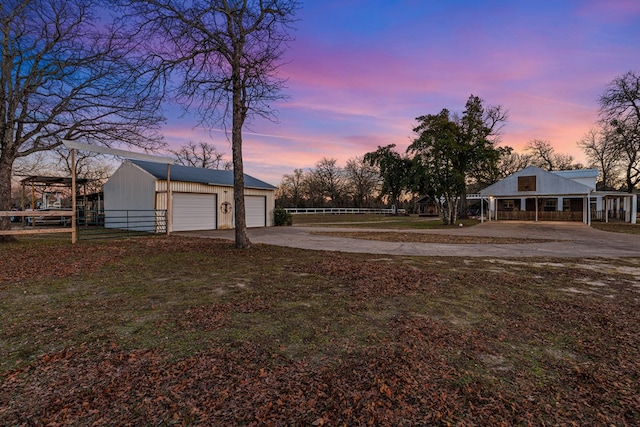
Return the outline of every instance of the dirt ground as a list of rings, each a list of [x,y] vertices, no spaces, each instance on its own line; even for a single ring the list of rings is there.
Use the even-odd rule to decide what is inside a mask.
[[[636,235],[600,231],[582,223],[554,222],[529,222],[511,221],[509,222],[485,222],[472,227],[461,227],[457,229],[417,230],[402,230],[403,233],[426,233],[456,236],[475,236],[528,239],[525,243],[492,244],[478,243],[428,243],[396,241],[392,242],[338,237],[318,234],[324,232],[359,232],[364,233],[397,232],[399,230],[362,229],[327,227],[273,227],[249,229],[248,234],[252,242],[314,250],[330,250],[346,252],[420,256],[497,257],[503,258],[524,257],[606,257],[610,258],[640,256],[640,238]],[[223,238],[232,240],[235,236],[233,230],[214,230],[210,231],[181,232],[175,234],[209,238]],[[540,242],[530,240],[539,238]]]

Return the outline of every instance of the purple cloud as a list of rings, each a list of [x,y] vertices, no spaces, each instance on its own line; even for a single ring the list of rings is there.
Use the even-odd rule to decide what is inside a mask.
[[[442,2],[404,1],[327,0],[303,4],[296,34],[280,74],[288,79],[288,101],[276,103],[280,119],[279,124],[257,119],[245,133],[244,149],[247,172],[276,184],[295,168],[310,168],[323,157],[336,158],[342,165],[349,157],[360,156],[380,145],[395,143],[403,149],[410,143],[416,116],[438,112],[444,108],[461,113],[469,94],[479,95],[490,105],[502,104],[509,112],[509,120],[503,130],[502,142],[519,150],[531,139],[547,139],[557,150],[582,160],[583,154],[576,144],[597,120],[598,98],[610,80],[628,71],[640,69],[640,59],[635,42],[640,38],[640,3],[634,0],[505,2],[496,0]],[[224,134],[193,130],[189,120],[172,120],[165,133],[172,144],[199,135],[231,153]]]

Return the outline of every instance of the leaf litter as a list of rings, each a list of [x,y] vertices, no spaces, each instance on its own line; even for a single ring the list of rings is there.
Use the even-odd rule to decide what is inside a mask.
[[[638,260],[601,260],[572,261],[526,260],[506,263],[493,259],[460,262],[449,258],[372,257],[367,255],[314,252],[259,246],[247,252],[234,250],[227,242],[178,238],[162,238],[80,245],[22,246],[2,251],[0,355],[13,363],[4,363],[0,378],[0,420],[11,425],[455,425],[636,425],[640,423],[640,309],[634,285]],[[17,359],[14,350],[35,334],[34,350]],[[125,336],[119,332],[134,319],[142,326],[150,318],[151,326]],[[189,268],[170,264],[176,254],[196,259]],[[157,280],[179,270],[182,280]],[[48,275],[52,262],[69,259]],[[73,289],[74,297],[67,300],[60,295]],[[568,287],[581,291],[568,296]],[[26,304],[25,295],[36,300]]]

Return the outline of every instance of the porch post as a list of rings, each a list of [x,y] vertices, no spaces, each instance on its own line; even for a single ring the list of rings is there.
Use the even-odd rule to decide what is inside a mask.
[[[622,210],[621,199],[620,197],[617,198],[616,209],[616,215],[617,219],[622,219],[621,210]]]
[[[590,196],[588,193],[583,199],[583,205],[584,203],[583,210],[583,223],[589,225],[591,224],[590,211]]]
[[[538,207],[539,203],[538,201],[538,197],[536,194],[535,201],[535,220],[537,223],[538,219]]]
[[[492,220],[492,215],[493,213],[494,217],[493,219],[497,220],[497,201],[495,197],[491,197],[489,202],[490,204],[490,208],[489,219]]]
[[[71,240],[72,244],[77,243],[77,232],[76,223],[77,219],[76,215],[77,207],[76,188],[77,184],[76,177],[77,170],[76,172],[75,153],[75,148],[71,148],[72,176],[72,208],[71,225],[72,229],[71,234]],[[85,204],[85,210],[86,208],[86,202]]]
[[[167,187],[166,192],[167,202],[166,209],[167,207],[166,214],[166,227],[167,235],[170,235],[172,233],[173,205],[170,173],[171,169],[170,167],[170,163],[167,163],[167,182],[166,180]]]
[[[488,203],[488,219],[491,223],[492,219],[492,215],[494,203],[494,199],[495,200],[493,196],[489,196]]]
[[[600,219],[602,219],[603,203],[603,197],[601,196],[597,196],[596,199],[596,213],[597,215],[599,211],[600,213]]]
[[[631,224],[636,224],[637,220],[637,194],[633,194],[631,197],[631,216],[630,220]]]
[[[630,222],[629,201],[630,199],[627,197],[626,196],[623,200],[624,221],[625,222]]]

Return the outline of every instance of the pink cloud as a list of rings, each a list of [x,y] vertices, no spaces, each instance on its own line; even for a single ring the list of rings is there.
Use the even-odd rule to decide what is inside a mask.
[[[244,130],[244,149],[247,172],[272,183],[295,168],[310,168],[323,157],[337,158],[342,165],[349,158],[374,150],[378,145],[397,144],[402,152],[410,142],[416,116],[437,113],[443,108],[460,113],[469,94],[479,95],[490,105],[502,105],[511,113],[503,132],[503,144],[520,149],[531,139],[547,139],[560,152],[581,156],[577,143],[597,119],[597,99],[607,83],[616,76],[640,66],[633,29],[640,12],[640,2],[633,0],[592,0],[575,5],[567,2],[513,2],[489,13],[482,5],[474,3],[465,8],[455,7],[446,2],[418,2],[407,4],[406,10],[386,7],[387,14],[374,26],[368,21],[352,22],[338,14],[343,12],[356,18],[360,15],[353,4],[329,1],[307,6],[313,10],[300,25],[298,38],[286,55],[290,61],[281,68],[281,76],[289,78],[288,101],[274,104],[280,112],[280,124],[257,120]],[[230,153],[229,143],[223,133],[194,130],[188,118],[174,120],[164,133],[173,145],[201,138]],[[372,4],[365,14],[375,15],[382,8]]]

